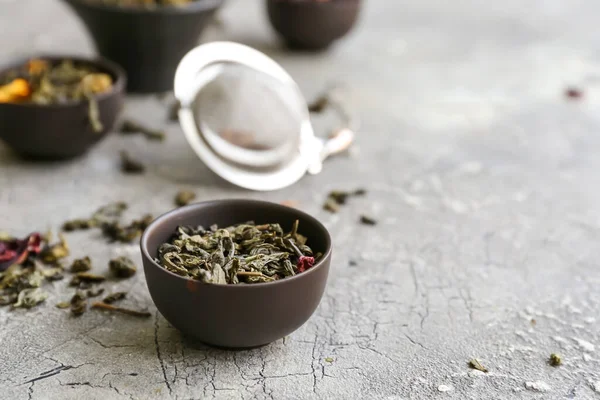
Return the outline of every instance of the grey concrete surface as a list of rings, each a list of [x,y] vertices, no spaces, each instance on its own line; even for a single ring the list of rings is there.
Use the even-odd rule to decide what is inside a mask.
[[[34,230],[57,229],[66,218],[84,216],[109,201],[124,200],[132,205],[127,217],[170,210],[174,193],[182,187],[196,190],[201,200],[243,196],[274,201],[292,200],[324,222],[334,237],[335,253],[328,287],[321,305],[309,322],[286,339],[255,350],[231,352],[206,347],[184,338],[155,311],[141,273],[125,282],[110,282],[106,287],[130,291],[129,305],[151,310],[155,317],[145,321],[91,311],[76,320],[53,306],[71,295],[65,281],[52,285],[47,303],[29,311],[0,309],[0,399],[257,399],[330,398],[353,399],[600,399],[600,270],[597,265],[600,230],[599,146],[600,32],[597,28],[598,2],[584,0],[506,0],[501,2],[421,0],[368,0],[355,34],[327,53],[313,55],[285,53],[268,27],[261,1],[230,0],[221,14],[225,28],[209,30],[203,40],[228,39],[247,43],[270,54],[288,70],[309,98],[331,81],[343,81],[351,90],[349,97],[364,123],[353,152],[329,161],[321,175],[307,177],[290,188],[266,194],[245,191],[224,183],[206,169],[189,149],[177,124],[166,124],[164,104],[156,97],[134,97],[128,102],[126,114],[169,130],[165,144],[148,143],[141,138],[113,135],[81,159],[66,163],[40,164],[22,162],[7,148],[0,146],[0,228],[22,235]],[[1,62],[36,51],[93,54],[91,43],[77,19],[58,1],[36,0],[0,0]],[[140,262],[136,246],[107,245],[95,232],[69,234],[73,258],[89,254],[100,273],[114,254],[129,254]],[[368,197],[354,201],[335,216],[319,208],[330,189],[369,188]],[[126,147],[150,166],[145,176],[123,176],[118,170],[118,151]],[[566,85],[577,85],[586,91],[582,101],[569,101],[562,95]],[[486,374],[468,369],[467,361],[476,356],[490,371]],[[565,365],[555,369],[546,363],[550,352],[562,354]],[[357,224],[361,212],[380,220],[374,228]],[[247,312],[265,312],[246,304]]]

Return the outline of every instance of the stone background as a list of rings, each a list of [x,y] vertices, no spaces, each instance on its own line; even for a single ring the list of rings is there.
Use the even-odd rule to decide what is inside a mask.
[[[332,81],[342,81],[352,91],[348,99],[360,115],[363,125],[352,153],[330,160],[320,175],[307,177],[290,188],[270,193],[255,193],[232,187],[207,170],[188,147],[177,124],[167,123],[164,101],[151,96],[129,98],[125,115],[168,129],[168,140],[160,145],[137,137],[111,136],[83,158],[67,163],[36,164],[24,162],[0,144],[0,228],[19,235],[58,227],[65,219],[85,216],[103,204],[121,199],[131,204],[127,218],[170,210],[177,189],[195,189],[200,200],[242,197],[282,201],[291,199],[324,222],[334,238],[335,252],[327,291],[317,312],[307,324],[286,339],[255,350],[234,352],[212,349],[185,339],[155,311],[141,272],[125,282],[109,282],[106,288],[130,291],[127,305],[151,310],[155,317],[143,320],[91,311],[76,319],[53,305],[70,297],[65,281],[50,286],[51,298],[31,311],[0,309],[0,399],[332,398],[409,399],[591,399],[600,397],[600,272],[597,259],[600,230],[599,158],[600,32],[597,28],[598,2],[586,0],[506,0],[501,2],[422,0],[368,0],[358,30],[329,52],[315,55],[285,53],[268,25],[261,1],[230,0],[221,13],[224,28],[212,27],[202,40],[228,39],[250,44],[277,59],[295,78],[308,99]],[[59,0],[4,0],[0,2],[0,63],[35,51],[94,54],[82,25]],[[96,232],[69,233],[73,257],[90,256],[101,273],[112,256],[126,254],[140,262],[137,246],[107,245]],[[328,190],[366,187],[370,193],[334,215],[320,209]],[[144,176],[123,176],[118,169],[118,151],[124,148],[147,162],[149,170]],[[562,95],[567,85],[577,85],[586,91],[582,101],[570,101]],[[491,371],[486,374],[468,369],[467,360],[476,356]],[[546,361],[552,351],[562,354],[565,365],[553,369]],[[362,212],[380,220],[374,228],[356,222]]]

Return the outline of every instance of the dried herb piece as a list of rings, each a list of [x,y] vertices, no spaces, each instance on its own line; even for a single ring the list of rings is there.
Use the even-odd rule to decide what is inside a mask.
[[[139,161],[131,157],[127,151],[121,151],[120,155],[121,159],[121,171],[128,174],[140,174],[145,172],[145,166]]]
[[[90,270],[92,269],[91,260],[87,255],[86,257],[79,259],[75,259],[72,264],[69,270],[73,273],[85,272]]]
[[[171,241],[160,246],[155,260],[166,269],[176,274],[207,283],[228,284],[270,282],[300,273],[314,266],[315,260],[312,249],[306,245],[307,238],[298,233],[299,222],[297,220],[289,233],[285,233],[278,223],[256,225],[253,221],[220,229],[216,225],[210,228],[183,226],[178,227]]]
[[[70,308],[71,304],[70,302],[59,302],[61,303],[57,303],[56,306],[57,308],[62,309]]]
[[[63,224],[62,229],[62,230],[66,231],[85,230],[96,226],[96,222],[92,219],[84,220],[86,219],[74,219],[76,220],[67,221]]]
[[[25,289],[20,291],[18,295],[16,303],[13,304],[13,308],[31,308],[44,301],[47,299],[48,295],[46,292],[39,288],[32,288],[30,289]]]
[[[192,191],[187,190],[183,190],[178,192],[175,198],[175,204],[180,207],[183,206],[187,205],[196,198],[196,194]]]
[[[132,276],[136,273],[137,269],[133,261],[126,257],[123,256],[109,261],[109,268],[114,275],[120,278],[128,278]]]
[[[352,192],[335,190],[330,192],[323,207],[324,209],[333,213],[338,212],[341,205],[345,205],[349,197],[362,196],[366,194],[366,189],[358,189]]]
[[[42,241],[40,233],[34,233],[22,240],[15,239],[7,235],[4,238],[0,239],[0,272],[5,270],[12,265],[22,263],[27,258],[29,254],[36,255],[41,251],[41,245]]]
[[[148,312],[144,311],[131,310],[126,308],[118,307],[102,302],[97,302],[92,304],[92,308],[122,313],[138,317],[150,317],[152,314]]]
[[[90,288],[92,289],[88,289],[86,293],[88,298],[91,298],[99,296],[104,293],[105,289],[103,288]]]
[[[45,278],[49,281],[55,281],[62,280],[64,277],[64,269],[61,265],[53,268],[45,268],[41,269],[41,272]]]
[[[308,108],[309,112],[316,113],[322,113],[330,104],[330,98],[329,96],[325,94],[326,95],[321,95],[308,105]]]
[[[106,280],[105,276],[98,275],[86,272],[81,272],[76,274],[73,278],[70,283],[70,286],[80,286],[80,284],[85,283],[95,283],[102,282]]]
[[[141,235],[153,220],[153,215],[147,214],[140,219],[132,221],[128,226],[122,226],[118,221],[102,224],[102,229],[103,235],[112,241],[118,241],[124,243],[129,243]]]
[[[151,129],[137,122],[129,120],[125,120],[121,126],[120,130],[122,134],[137,134],[137,133],[145,135],[148,140],[152,140],[163,141],[166,136],[164,131]]]
[[[6,294],[0,295],[0,306],[4,306],[14,304],[17,300],[18,294],[16,293],[10,293]]]
[[[486,373],[488,372],[488,369],[483,366],[477,359],[471,359],[469,362],[469,367],[483,372]]]
[[[363,215],[360,217],[360,221],[362,224],[369,225],[373,226],[377,224],[377,221],[374,219],[370,217]]]
[[[107,304],[112,304],[125,298],[127,293],[125,292],[115,292],[105,297],[102,301]]]
[[[72,314],[76,316],[82,315],[87,309],[87,295],[78,289],[71,299],[70,304],[70,309]]]
[[[561,365],[562,363],[562,359],[558,354],[552,353],[549,358],[549,364],[552,366],[556,367]]]
[[[329,363],[333,363],[334,359],[331,357],[327,357],[326,356],[325,361]]]
[[[56,264],[59,260],[68,256],[70,252],[68,245],[64,236],[59,232],[59,242],[52,245],[47,245],[42,251],[40,255],[43,262],[47,264]]]

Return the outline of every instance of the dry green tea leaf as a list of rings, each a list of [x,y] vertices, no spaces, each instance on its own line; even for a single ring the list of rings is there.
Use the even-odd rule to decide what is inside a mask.
[[[175,204],[180,207],[183,206],[187,205],[196,198],[196,194],[192,191],[184,190],[178,192],[175,198]]]
[[[163,141],[166,136],[164,131],[151,129],[137,122],[130,120],[125,120],[121,126],[120,132],[123,134],[141,134],[145,135],[148,140],[152,140]]]
[[[86,294],[78,290],[73,296],[70,302],[70,306],[71,312],[74,316],[80,316],[86,311],[87,307],[87,298]]]
[[[365,225],[370,225],[372,226],[377,224],[377,221],[374,219],[370,217],[363,215],[360,218],[360,222]]]
[[[92,268],[91,260],[87,255],[86,257],[79,259],[74,260],[71,266],[70,271],[73,273],[85,272],[91,270]]]
[[[68,308],[72,305],[71,304],[70,302],[59,302],[61,303],[57,303],[56,306],[57,308],[64,309]]]
[[[126,292],[115,292],[105,297],[102,301],[107,304],[112,304],[125,298],[126,296]]]
[[[40,255],[43,262],[47,264],[56,264],[59,260],[68,256],[69,254],[69,248],[65,238],[60,232],[59,235],[59,243],[54,244],[50,245],[43,249]]]
[[[80,286],[81,283],[93,283],[102,282],[107,279],[106,278],[105,276],[98,275],[86,272],[82,272],[75,274],[75,275],[70,283],[70,286]]]
[[[326,357],[325,360],[325,361],[329,363],[333,363],[334,359],[330,357]]]
[[[96,297],[99,296],[104,293],[105,289],[103,288],[90,288],[92,289],[88,289],[86,293],[88,298]]]
[[[471,359],[469,362],[469,367],[483,372],[486,373],[488,372],[488,369],[483,366],[477,359]]]
[[[137,269],[133,261],[126,257],[123,256],[109,261],[109,268],[113,274],[117,277],[122,278],[128,278],[132,276],[136,273]]]
[[[48,295],[46,292],[39,288],[34,288],[30,289],[25,289],[20,291],[17,298],[17,302],[13,304],[13,308],[21,308],[19,307],[27,308],[31,308],[44,301],[47,299]]]
[[[552,366],[556,367],[561,365],[562,363],[562,359],[558,354],[552,353],[549,358],[549,364]]]
[[[145,167],[140,161],[133,158],[130,155],[127,151],[120,151],[121,163],[121,171],[128,174],[140,174],[145,172]]]

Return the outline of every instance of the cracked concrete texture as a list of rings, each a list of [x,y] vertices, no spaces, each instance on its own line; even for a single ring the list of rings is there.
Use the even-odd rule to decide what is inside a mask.
[[[86,156],[68,163],[37,164],[24,162],[0,144],[0,228],[19,235],[57,227],[66,219],[84,216],[105,203],[121,199],[132,204],[127,217],[169,211],[175,191],[184,188],[195,189],[201,200],[242,196],[280,202],[291,199],[324,222],[334,237],[335,251],[328,288],[319,309],[307,324],[285,339],[255,350],[225,351],[207,347],[183,337],[155,311],[141,272],[128,281],[107,283],[107,290],[129,291],[129,306],[149,309],[155,315],[147,321],[90,311],[78,319],[53,306],[71,296],[65,282],[52,283],[47,303],[28,311],[0,309],[0,399],[200,399],[328,398],[429,399],[600,398],[600,276],[596,252],[600,231],[600,191],[597,187],[599,75],[596,1],[509,0],[496,4],[468,0],[458,2],[369,0],[358,31],[330,52],[316,55],[286,53],[280,49],[257,2],[230,1],[222,12],[225,28],[208,30],[204,40],[229,39],[247,43],[268,53],[288,69],[309,99],[331,81],[344,81],[351,90],[349,98],[364,122],[352,154],[329,160],[322,174],[306,178],[290,188],[271,193],[252,193],[230,186],[211,174],[188,148],[177,124],[167,124],[163,99],[132,95],[125,114],[169,131],[165,144],[148,143],[139,137],[110,136]],[[94,51],[78,20],[59,2],[32,0],[0,0],[1,62],[35,51],[90,54]],[[97,272],[104,272],[111,256],[130,255],[140,262],[137,246],[108,245],[94,232],[81,232],[68,235],[75,258],[90,254]],[[319,209],[328,190],[368,187],[368,197],[354,200],[336,216]],[[124,147],[147,163],[149,171],[142,177],[122,176],[118,169],[118,151]],[[578,85],[586,91],[582,101],[567,101],[562,94],[566,85]],[[486,374],[467,368],[470,358],[477,358],[491,371]],[[552,351],[562,355],[565,365],[553,369],[546,360]],[[357,224],[361,212],[380,220],[375,228]]]

